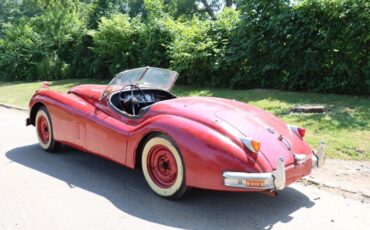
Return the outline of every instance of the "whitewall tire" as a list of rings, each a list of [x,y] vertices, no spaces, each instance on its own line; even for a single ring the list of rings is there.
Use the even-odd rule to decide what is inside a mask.
[[[60,147],[60,143],[56,142],[54,138],[53,133],[52,123],[48,112],[46,108],[45,107],[41,107],[37,112],[35,120],[36,133],[39,141],[40,146],[46,151],[50,152],[54,152],[55,151]]]
[[[145,144],[142,152],[141,163],[143,174],[150,188],[159,196],[172,199],[179,199],[187,190],[185,178],[185,169],[182,157],[175,143],[167,136],[161,134],[157,134],[150,137]]]

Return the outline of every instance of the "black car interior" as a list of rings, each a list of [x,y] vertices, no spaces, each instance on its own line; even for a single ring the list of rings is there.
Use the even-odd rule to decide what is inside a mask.
[[[149,109],[151,105],[157,102],[175,98],[177,97],[166,91],[158,89],[142,89],[135,85],[128,85],[132,88],[130,89],[126,87],[112,94],[109,100],[110,106],[115,110],[120,113],[124,115],[137,116],[141,116]]]

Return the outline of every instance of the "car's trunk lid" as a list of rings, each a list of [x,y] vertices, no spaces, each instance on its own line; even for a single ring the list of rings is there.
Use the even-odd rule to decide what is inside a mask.
[[[216,116],[228,123],[241,132],[245,137],[257,140],[261,142],[261,149],[260,151],[270,163],[273,169],[277,168],[278,158],[281,156],[284,160],[286,166],[294,162],[294,156],[291,150],[290,138],[290,132],[286,124],[275,117],[263,111],[253,107],[251,110],[241,109],[231,109],[215,112]]]
[[[270,163],[272,168],[276,169],[278,157],[282,156],[286,165],[290,164],[294,162],[294,155],[289,149],[289,144],[291,140],[291,133],[286,124],[281,120],[272,114],[251,105],[236,101],[212,97],[188,97],[184,98],[180,98],[164,101],[152,107],[154,110],[169,114],[173,114],[202,122],[211,125],[216,125],[221,123],[213,121],[218,119],[233,127],[236,133],[233,132],[234,135],[241,137],[256,139],[261,142],[261,153]]]

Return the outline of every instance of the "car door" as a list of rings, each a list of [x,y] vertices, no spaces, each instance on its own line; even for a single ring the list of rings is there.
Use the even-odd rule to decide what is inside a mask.
[[[87,149],[91,152],[101,156],[112,160],[117,162],[121,164],[125,164],[126,155],[127,141],[130,127],[117,119],[107,114],[105,109],[103,105],[99,102],[97,102],[94,110],[89,113],[86,125],[86,137]]]

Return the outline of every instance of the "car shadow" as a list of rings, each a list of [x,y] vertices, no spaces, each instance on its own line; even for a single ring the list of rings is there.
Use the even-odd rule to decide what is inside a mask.
[[[193,189],[182,199],[178,201],[172,201],[160,198],[150,191],[139,169],[134,171],[114,163],[89,154],[84,153],[65,146],[56,154],[49,154],[42,151],[38,145],[34,144],[13,149],[6,153],[6,157],[12,161],[41,172],[65,182],[72,189],[76,187],[95,193],[107,199],[118,208],[126,213],[148,221],[173,227],[192,229],[227,229],[231,227],[235,229],[260,228],[268,229],[278,222],[288,222],[292,220],[291,214],[299,209],[312,207],[315,203],[296,189],[286,188],[276,197],[270,197],[257,193],[236,193],[212,191]]]

